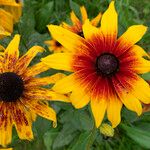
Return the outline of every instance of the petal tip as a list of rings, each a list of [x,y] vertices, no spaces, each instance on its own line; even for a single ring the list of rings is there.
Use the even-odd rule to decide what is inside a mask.
[[[114,8],[115,8],[115,2],[116,1],[112,0],[109,5],[109,7]]]
[[[17,33],[14,37],[14,39],[17,39],[15,40],[20,41],[20,37],[22,37],[18,34]]]

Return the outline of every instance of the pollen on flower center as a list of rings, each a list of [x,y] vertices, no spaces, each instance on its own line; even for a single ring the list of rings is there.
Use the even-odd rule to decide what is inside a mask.
[[[9,102],[13,102],[17,101],[22,94],[23,94],[24,86],[23,81],[20,76],[19,76],[16,74],[12,72],[6,72],[1,74],[0,75],[0,100],[2,101]]]
[[[112,54],[108,53],[105,53],[101,54],[98,58],[97,56],[96,63],[96,68],[98,72],[105,76],[113,75],[114,74],[118,71],[119,67],[119,59],[118,61],[117,57]]]

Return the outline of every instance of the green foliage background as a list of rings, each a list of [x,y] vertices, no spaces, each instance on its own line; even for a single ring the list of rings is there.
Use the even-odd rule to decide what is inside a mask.
[[[138,118],[136,114],[127,110],[126,108],[123,108],[122,113],[122,121],[120,125],[115,129],[115,133],[114,137],[110,138],[103,135],[99,132],[99,129],[95,129],[92,114],[89,106],[79,110],[74,109],[71,104],[67,104],[59,102],[51,103],[52,107],[56,110],[58,119],[58,124],[57,128],[52,128],[52,123],[46,120],[39,117],[35,123],[33,123],[34,139],[32,142],[27,141],[23,141],[19,140],[15,130],[14,131],[12,144],[8,147],[12,147],[16,150],[135,150],[133,149],[139,150],[150,149],[150,113],[146,113],[142,115]],[[9,42],[12,38],[14,34],[18,33],[21,34],[21,38],[20,51],[21,55],[27,51],[31,46],[35,45],[39,45],[43,46],[46,50],[43,54],[39,54],[33,61],[31,65],[39,62],[40,58],[46,56],[50,53],[47,46],[44,43],[45,40],[50,39],[50,36],[46,27],[47,24],[59,24],[63,21],[70,22],[69,17],[70,10],[74,10],[79,17],[81,17],[79,9],[79,6],[85,5],[87,9],[90,18],[96,16],[100,11],[104,12],[108,6],[111,0],[24,0],[23,16],[21,18],[19,23],[15,25],[14,30],[12,37],[8,37],[0,41],[0,42],[5,48]],[[150,26],[150,0],[116,0],[116,6],[119,16],[119,35],[126,31],[129,26],[136,24],[142,24]],[[146,51],[150,51],[150,28],[145,36],[138,44],[142,46]],[[53,74],[57,72],[56,70],[50,70],[45,73],[39,76],[44,76]],[[143,75],[143,78],[150,79],[150,73]],[[105,117],[104,122],[108,123],[107,117],[106,119]]]

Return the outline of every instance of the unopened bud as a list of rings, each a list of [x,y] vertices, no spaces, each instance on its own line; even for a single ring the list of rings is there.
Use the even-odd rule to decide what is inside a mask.
[[[105,136],[109,137],[113,137],[114,135],[114,130],[111,125],[104,123],[100,126],[100,133],[104,135]]]

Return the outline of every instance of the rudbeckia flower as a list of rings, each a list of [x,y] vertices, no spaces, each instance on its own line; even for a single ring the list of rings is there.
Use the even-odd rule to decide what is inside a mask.
[[[48,45],[48,49],[51,51],[55,52],[56,53],[65,52],[66,50],[59,42],[53,39],[52,40],[48,40],[44,42],[44,43]]]
[[[88,18],[87,12],[84,6],[82,6],[81,8],[80,6],[81,17],[82,15],[82,20],[81,20],[77,17],[73,11],[70,13],[70,17],[73,25],[70,25],[64,22],[63,22],[61,26],[62,26],[67,29],[83,37],[84,36],[83,33],[82,27],[85,22],[86,18],[87,20]],[[57,41],[58,40],[53,39],[52,40],[46,41],[45,42],[48,46],[49,44],[49,50],[53,50],[56,53],[61,52],[65,52],[67,51],[62,44]],[[91,20],[91,24],[94,26],[97,26],[99,24],[101,17],[101,13],[99,13],[96,17]]]
[[[13,148],[9,148],[1,149],[0,147],[0,150],[13,150]]]
[[[2,9],[0,9],[0,39],[6,36],[10,36],[13,31],[13,16],[9,13],[6,11]]]
[[[60,93],[67,93],[72,92],[70,96],[71,101],[75,108],[81,108],[85,106],[90,102],[91,109],[95,120],[96,127],[99,127],[103,119],[106,111],[107,113],[108,119],[112,124],[113,127],[115,127],[119,124],[121,119],[121,115],[120,115],[123,103],[129,110],[136,112],[139,116],[142,112],[142,107],[141,102],[146,103],[150,103],[150,89],[149,84],[142,79],[138,74],[149,72],[150,68],[150,62],[142,57],[145,56],[149,57],[144,50],[139,46],[135,45],[142,37],[146,33],[147,27],[140,25],[134,25],[128,28],[126,32],[122,36],[117,39],[118,29],[118,16],[114,6],[114,1],[112,1],[109,6],[109,7],[103,15],[101,21],[101,27],[97,28],[91,25],[91,23],[87,20],[83,26],[83,32],[85,39],[61,27],[54,25],[50,25],[49,28],[53,37],[67,49],[71,51],[70,53],[58,53],[50,55],[42,59],[45,64],[52,68],[69,71],[73,73],[59,81],[54,85],[53,90],[54,90]]]
[[[14,23],[18,22],[22,14],[22,4],[21,0],[0,0],[0,6],[6,11],[10,13],[13,17]]]
[[[77,34],[82,37],[84,37],[83,30],[83,28],[82,27],[85,22],[88,18],[87,12],[84,6],[82,6],[81,8],[80,6],[81,18],[82,16],[82,21],[77,17],[73,11],[71,12],[70,17],[73,25],[70,25],[64,22],[62,24],[63,27]],[[102,15],[100,12],[97,16],[90,21],[93,26],[97,26],[99,23]]]
[[[0,11],[0,39],[6,36],[10,36],[13,31],[13,24],[14,24],[19,21],[19,19],[22,13],[22,3],[20,1],[10,0],[0,0],[0,8],[1,6]]]
[[[35,119],[35,116],[38,115],[50,120],[56,123],[56,114],[54,110],[46,104],[45,100],[58,100],[68,102],[68,97],[54,92],[41,86],[43,86],[53,83],[63,77],[60,73],[49,77],[35,78],[35,76],[49,69],[41,62],[33,66],[28,67],[28,66],[37,53],[43,51],[43,48],[39,47],[40,46],[35,46],[28,50],[26,54],[19,58],[19,52],[18,48],[20,39],[20,35],[16,35],[4,51],[4,55],[0,57],[0,145],[5,146],[11,142],[12,136],[12,127],[15,126],[17,132],[20,139],[24,139],[31,140],[33,139],[32,127],[32,123]]]

